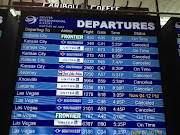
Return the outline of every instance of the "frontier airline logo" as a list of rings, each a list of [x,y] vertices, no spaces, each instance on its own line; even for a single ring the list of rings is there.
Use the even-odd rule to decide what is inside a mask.
[[[78,112],[56,112],[55,115],[55,119],[82,119],[82,113]]]
[[[37,18],[34,16],[27,16],[25,20],[27,23],[32,24],[36,23],[37,22]]]

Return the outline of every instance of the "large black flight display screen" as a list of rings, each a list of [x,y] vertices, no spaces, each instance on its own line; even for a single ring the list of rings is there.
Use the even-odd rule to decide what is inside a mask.
[[[55,134],[64,135],[166,135],[164,108],[158,48],[157,34],[159,29],[158,18],[154,17],[130,16],[117,16],[112,18],[111,15],[100,16],[86,15],[68,15],[60,13],[49,15],[31,14],[23,14],[21,25],[22,30],[21,49],[19,60],[11,124],[10,131],[10,135],[51,135]]]

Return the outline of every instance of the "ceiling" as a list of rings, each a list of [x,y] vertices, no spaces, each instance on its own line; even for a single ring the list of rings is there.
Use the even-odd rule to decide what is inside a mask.
[[[125,7],[127,3],[127,1],[129,1],[128,7],[137,7],[139,6],[141,1],[142,1],[142,7],[147,8],[149,8],[150,11],[156,11],[155,2],[155,0],[117,0],[115,2],[115,6]],[[163,12],[180,12],[180,0],[158,0],[159,6],[160,11]],[[114,0],[101,0],[103,6],[112,6]],[[88,4],[91,5],[98,5],[100,4],[100,0],[88,0]],[[46,1],[54,3],[59,3],[59,0],[35,0],[33,1],[41,3]],[[62,3],[71,4],[73,3],[73,0],[61,0]],[[84,2],[84,0],[74,0],[75,4],[80,4]],[[26,2],[32,2],[32,0],[23,0],[20,1]],[[19,1],[21,0],[12,0],[13,1]]]
[[[115,6],[124,7],[127,5],[127,1],[128,1],[128,7],[139,7],[141,1],[142,1],[142,3],[141,7],[144,8],[149,8],[149,11],[156,12],[156,4],[155,0],[117,0],[115,2]],[[180,0],[158,0],[159,6],[159,11],[162,12],[167,12],[180,13]],[[101,5],[104,6],[113,6],[113,1],[115,0],[101,0]],[[170,15],[161,15],[161,24],[164,25],[170,17]],[[88,5],[100,5],[100,0],[88,0]],[[46,1],[53,3],[59,3],[59,0],[34,0],[35,2],[42,3]],[[61,0],[61,3],[68,4],[73,4],[73,0]],[[83,0],[74,0],[75,4],[81,4],[85,1]],[[32,2],[32,0],[22,0],[24,2]],[[19,2],[20,0],[11,0],[14,1]]]

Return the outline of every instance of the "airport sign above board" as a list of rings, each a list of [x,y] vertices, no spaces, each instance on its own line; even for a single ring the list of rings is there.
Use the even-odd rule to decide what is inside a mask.
[[[81,4],[73,4],[57,3],[51,3],[47,2],[41,3],[25,2],[13,2],[13,5],[30,6],[48,7],[53,8],[60,8],[75,9],[80,9],[84,8],[83,3]],[[125,7],[113,6],[109,6],[93,5],[87,5],[86,9],[87,8],[88,9],[103,10],[109,10],[114,11],[123,10],[127,10],[142,11],[149,11],[148,8],[130,7]]]

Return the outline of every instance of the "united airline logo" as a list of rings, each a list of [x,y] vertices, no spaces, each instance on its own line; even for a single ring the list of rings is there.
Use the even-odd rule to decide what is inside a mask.
[[[3,18],[4,17],[0,16],[0,24],[4,23],[3,22]]]
[[[60,89],[83,89],[83,84],[79,84],[78,82],[78,84],[70,83],[57,83],[57,88]]]
[[[58,76],[58,77],[57,81],[60,82],[83,82],[83,77],[66,77]]]
[[[56,95],[58,96],[62,96],[75,97],[81,97],[83,95],[83,91],[81,90],[57,90]],[[58,102],[62,102],[60,99]]]
[[[27,16],[25,20],[27,23],[32,24],[36,23],[37,22],[37,18],[34,16]]]
[[[82,126],[82,120],[78,119],[79,120],[69,119],[55,119],[54,122],[54,126],[74,126],[72,127],[77,126]]]
[[[62,63],[83,63],[84,59],[85,58],[80,58],[68,57],[69,58],[63,57],[59,57],[59,62]]]
[[[175,25],[176,28],[180,28],[180,22],[177,22]]]
[[[61,45],[60,47],[60,51],[68,51],[66,50],[71,51],[82,51],[80,52],[84,51],[84,46],[80,46],[70,45]]]

